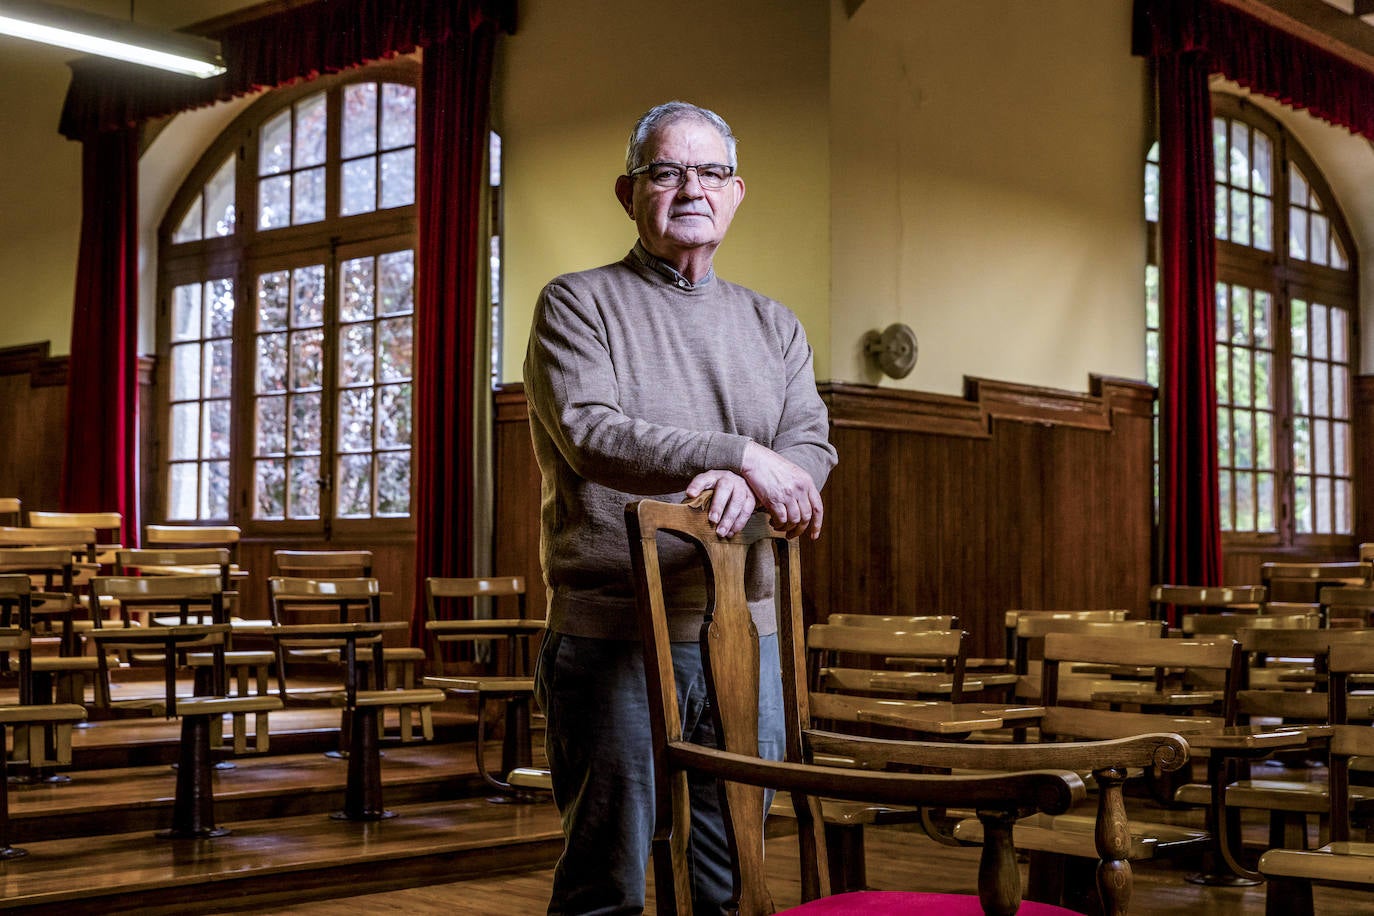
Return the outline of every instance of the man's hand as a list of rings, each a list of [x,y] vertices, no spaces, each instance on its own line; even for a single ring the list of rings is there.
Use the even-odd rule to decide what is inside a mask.
[[[807,532],[813,540],[819,537],[823,516],[823,504],[818,490],[809,474],[799,466],[773,451],[754,442],[746,444],[741,464],[741,474],[762,507],[768,512],[775,526],[794,538]]]
[[[689,484],[685,492],[689,498],[694,498],[707,490],[714,490],[711,503],[708,509],[708,518],[716,527],[717,534],[725,538],[732,537],[742,529],[757,505],[754,493],[743,477],[731,471],[722,469],[707,471],[697,475]]]

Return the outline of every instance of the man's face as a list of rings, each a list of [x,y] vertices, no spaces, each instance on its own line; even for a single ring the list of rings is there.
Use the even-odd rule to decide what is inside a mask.
[[[733,175],[723,188],[712,190],[703,189],[695,170],[689,170],[685,182],[678,188],[661,188],[643,174],[633,179],[623,176],[617,181],[616,192],[628,215],[636,222],[642,243],[649,252],[670,263],[676,263],[693,251],[709,256],[723,239],[744,193],[744,181]],[[689,165],[713,163],[728,164],[730,160],[726,142],[712,125],[695,117],[688,117],[668,124],[652,135],[646,145],[642,165],[654,162],[673,162]]]

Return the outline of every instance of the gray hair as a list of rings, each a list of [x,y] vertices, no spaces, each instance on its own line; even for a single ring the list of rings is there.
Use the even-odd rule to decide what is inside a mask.
[[[650,138],[659,130],[673,123],[690,118],[702,120],[717,130],[726,144],[730,166],[737,167],[736,138],[728,124],[715,112],[690,103],[674,100],[653,107],[640,117],[631,131],[626,157],[626,174],[644,164],[642,160],[644,149]]]

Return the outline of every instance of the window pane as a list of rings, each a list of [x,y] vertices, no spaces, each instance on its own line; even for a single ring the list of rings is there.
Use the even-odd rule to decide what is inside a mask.
[[[1232,458],[1231,411],[1223,409],[1218,411],[1217,421],[1218,427],[1218,462],[1220,466],[1225,467],[1235,466]]]
[[[174,520],[191,520],[197,518],[197,477],[198,465],[193,463],[171,465],[169,477],[168,510],[168,518]]]
[[[259,209],[258,228],[264,230],[283,227],[289,225],[291,220],[291,175],[282,175],[259,181]]]
[[[1330,449],[1330,425],[1328,421],[1319,419],[1313,421],[1313,468],[1317,474],[1331,474]]]
[[[323,264],[298,269],[293,272],[294,285],[292,297],[292,327],[300,327],[317,325],[323,322],[325,277]]]
[[[376,210],[376,160],[374,156],[344,163],[342,171],[342,204],[341,211],[343,215],[352,215]]]
[[[1272,532],[1276,530],[1276,502],[1274,488],[1274,475],[1269,473],[1261,473],[1256,476],[1257,489],[1256,512],[1256,530],[1263,532]]]
[[[257,342],[257,383],[256,390],[261,393],[284,392],[286,388],[287,368],[287,335],[283,333],[259,335]]]
[[[1313,363],[1312,370],[1312,408],[1310,412],[1316,416],[1330,416],[1331,410],[1329,383],[1329,371],[1326,363]]]
[[[1145,166],[1145,217],[1148,222],[1159,222],[1159,166],[1151,163]]]
[[[342,455],[338,462],[338,486],[337,507],[340,517],[364,518],[372,514],[371,491],[372,459],[370,455]]]
[[[1290,206],[1289,211],[1290,222],[1289,227],[1289,252],[1291,257],[1307,260],[1307,212]]]
[[[373,350],[373,329],[371,324],[351,324],[340,328],[339,377],[340,383],[346,385],[365,384],[373,382],[374,355]]]
[[[1232,325],[1230,340],[1233,344],[1247,345],[1251,342],[1250,329],[1251,308],[1249,291],[1246,287],[1234,286],[1232,290],[1231,311]]]
[[[294,187],[294,223],[303,224],[323,220],[325,213],[325,170],[321,167],[296,173]]]
[[[203,413],[204,423],[202,445],[202,457],[215,458],[228,458],[230,453],[230,402],[226,400],[205,401]]]
[[[1311,355],[1318,359],[1325,359],[1329,357],[1327,327],[1327,307],[1317,303],[1311,303],[1309,313],[1309,325],[1311,345]]]
[[[1257,351],[1254,356],[1255,362],[1254,394],[1256,407],[1269,408],[1273,406],[1272,396],[1273,384],[1271,366],[1272,368],[1272,354],[1262,351]]]
[[[1215,225],[1214,229],[1217,240],[1229,240],[1229,193],[1223,185],[1217,185],[1215,189]]]
[[[1334,364],[1331,368],[1331,416],[1344,419],[1349,417],[1348,388],[1349,390],[1348,370],[1343,366]]]
[[[1294,452],[1293,457],[1295,470],[1301,472],[1310,472],[1312,468],[1310,420],[1305,417],[1295,417],[1293,421],[1294,437]]]
[[[233,281],[229,279],[207,281],[205,290],[206,302],[206,337],[230,337],[233,332],[233,316],[235,307]]]
[[[1331,257],[1330,266],[1339,270],[1346,270],[1349,266],[1348,260],[1344,252],[1344,247],[1341,243],[1338,235],[1332,232],[1331,239]]]
[[[1293,299],[1291,305],[1291,331],[1293,354],[1304,355],[1308,354],[1307,311],[1307,303],[1300,299]]]
[[[1353,530],[1351,503],[1351,485],[1349,481],[1334,481],[1336,525],[1336,534],[1350,534]]]
[[[410,452],[380,454],[377,458],[377,488],[378,498],[377,514],[385,516],[403,516],[409,514],[410,478]]]
[[[1348,359],[1348,330],[1347,313],[1345,309],[1332,307],[1328,313],[1331,320],[1330,347],[1332,360],[1345,363]]]
[[[1268,199],[1261,197],[1252,198],[1253,211],[1253,247],[1265,251],[1273,251],[1273,237],[1272,228],[1273,220],[1271,204]]]
[[[191,340],[200,338],[201,316],[201,285],[197,283],[174,287],[172,298],[171,335],[173,340]]]
[[[321,387],[323,381],[323,329],[312,329],[311,330],[291,332],[290,338],[291,356],[291,368],[290,381],[292,389],[313,388]]]
[[[1231,209],[1230,220],[1231,240],[1237,244],[1250,245],[1250,222],[1249,195],[1242,191],[1234,190],[1231,193]]]
[[[1297,476],[1295,480],[1294,502],[1295,506],[1295,526],[1298,533],[1309,533],[1313,532],[1311,489],[1312,491],[1312,481],[1310,477],[1304,476]]]
[[[290,275],[288,271],[279,271],[258,276],[258,329],[263,330],[271,330],[285,328],[287,323]]]
[[[1228,179],[1227,122],[1221,118],[1213,118],[1213,135],[1214,181],[1218,184],[1224,184]]]
[[[192,460],[199,457],[199,405],[194,403],[172,405],[170,416],[170,456],[172,460]]]
[[[232,370],[232,342],[228,340],[218,340],[206,343],[204,350],[205,366],[205,388],[203,395],[207,397],[228,398],[231,394]]]
[[[256,440],[257,452],[261,456],[284,455],[286,451],[286,396],[273,396],[258,399],[257,404]]]
[[[230,155],[224,162],[204,188],[205,208],[205,237],[225,237],[233,234],[236,221],[235,198],[235,179],[236,157]]]
[[[284,458],[255,461],[255,517],[261,519],[281,519],[285,517],[286,464]]]
[[[291,159],[291,112],[288,108],[276,115],[260,129],[259,158],[259,175],[271,175],[289,170]]]
[[[1327,478],[1317,478],[1315,484],[1316,498],[1314,528],[1315,532],[1325,534],[1332,533],[1333,529],[1332,518],[1332,505],[1331,480]]]
[[[349,158],[374,152],[376,148],[377,96],[377,87],[375,83],[357,83],[345,87],[343,105],[342,156]]]
[[[172,238],[172,243],[181,243],[200,240],[202,236],[202,197],[198,194],[174,232]]]
[[[228,519],[229,485],[229,463],[225,461],[215,461],[206,463],[202,481],[202,488],[200,506],[200,518],[209,519]]]
[[[1253,415],[1248,411],[1237,410],[1232,412],[1232,421],[1235,453],[1234,462],[1234,467],[1249,469],[1255,467],[1253,438],[1252,429]]]
[[[341,452],[367,452],[373,448],[373,391],[370,387],[361,389],[345,389],[339,392],[339,420],[338,445]]]
[[[193,343],[174,346],[171,351],[172,383],[172,396],[174,400],[183,400],[199,398],[200,393],[201,347]]]
[[[1322,215],[1314,213],[1311,217],[1310,227],[1311,231],[1311,245],[1310,256],[1313,263],[1323,265],[1328,263],[1329,242],[1328,238],[1329,226],[1328,219]]]
[[[1249,473],[1236,473],[1235,478],[1235,503],[1236,511],[1233,531],[1255,531],[1254,476]]]
[[[1272,296],[1266,291],[1254,291],[1254,312],[1253,335],[1255,345],[1264,348],[1272,348],[1271,326],[1272,316]]]
[[[325,93],[321,92],[306,98],[295,106],[296,124],[294,167],[299,168],[321,164],[325,161],[327,114]]]
[[[380,207],[385,208],[404,206],[413,203],[415,198],[415,171],[414,148],[408,148],[400,151],[385,153],[381,156],[381,194]]]
[[[1290,203],[1305,207],[1309,205],[1310,198],[1308,184],[1297,166],[1290,164]]]
[[[1275,464],[1274,460],[1271,428],[1272,416],[1267,413],[1256,413],[1255,418],[1255,430],[1254,451],[1256,462],[1256,467],[1263,469],[1273,468]]]
[[[1233,473],[1223,470],[1219,475],[1219,498],[1221,527],[1223,531],[1235,530],[1235,517],[1233,501]]]
[[[290,459],[289,464],[289,517],[295,519],[310,519],[319,517],[319,486],[320,470],[318,457]]]
[[[411,384],[404,384],[383,386],[378,389],[377,433],[377,444],[379,448],[394,448],[409,447],[411,442],[412,414]]]
[[[374,292],[375,286],[373,257],[366,257],[344,261],[341,267],[341,299],[340,320],[348,322],[373,318],[374,311]]]
[[[1252,187],[1256,192],[1267,195],[1272,195],[1272,146],[1269,137],[1259,129],[1252,132],[1253,145],[1252,173]]]
[[[1249,151],[1249,139],[1250,129],[1245,123],[1234,120],[1231,124],[1231,139],[1229,181],[1232,185],[1238,188],[1248,188],[1250,174]]]
[[[1253,403],[1252,398],[1252,384],[1251,369],[1248,351],[1243,349],[1235,349],[1232,355],[1232,389],[1233,393],[1232,402],[1239,406],[1249,406]]]
[[[1332,423],[1334,473],[1339,476],[1350,476],[1350,448],[1349,433],[1350,425],[1342,422]]]
[[[382,121],[382,148],[390,149],[415,143],[416,103],[416,90],[411,86],[393,83],[386,83],[383,88]]]
[[[379,322],[380,339],[378,343],[378,357],[381,381],[393,381],[411,378],[412,371],[412,318],[389,319]]]
[[[321,409],[321,396],[318,392],[290,396],[290,450],[291,454],[314,453],[319,452],[322,440],[320,428],[318,422]]]
[[[1230,348],[1224,345],[1217,345],[1215,361],[1217,374],[1216,383],[1217,396],[1219,403],[1230,404],[1231,400],[1230,370],[1229,366],[1230,358]]]
[[[409,250],[380,255],[378,259],[379,281],[380,313],[389,315],[413,311],[414,259],[414,252]]]

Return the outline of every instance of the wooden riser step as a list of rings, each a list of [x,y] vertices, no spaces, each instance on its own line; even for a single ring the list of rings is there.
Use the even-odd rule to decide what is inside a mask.
[[[559,823],[553,804],[495,805],[479,799],[391,806],[398,818],[365,824],[336,821],[323,814],[239,822],[218,818],[233,834],[210,840],[162,840],[148,831],[24,844],[30,855],[0,865],[0,910],[22,908],[28,913],[77,914],[136,911],[141,914],[226,912],[306,899],[316,900],[552,865],[563,846]]]

